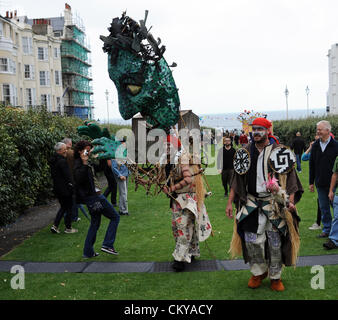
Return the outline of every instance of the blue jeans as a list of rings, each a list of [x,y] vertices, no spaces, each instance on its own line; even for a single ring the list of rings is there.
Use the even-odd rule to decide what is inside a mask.
[[[333,206],[334,210],[334,218],[332,222],[331,230],[329,235],[329,239],[330,239],[336,244],[334,245],[338,245],[338,195],[335,195],[334,200]]]
[[[88,208],[89,212],[91,216],[91,221],[90,225],[85,242],[84,247],[84,256],[88,257],[92,257],[95,253],[93,248],[96,238],[97,232],[100,226],[101,220],[101,215],[103,215],[109,219],[110,219],[109,225],[108,225],[102,246],[108,248],[114,248],[114,243],[119,222],[120,218],[119,214],[115,210],[111,203],[102,195],[96,195],[87,198],[85,202]]]
[[[296,154],[296,159],[297,167],[297,171],[300,172],[301,170],[301,156],[300,154]]]
[[[326,187],[317,187],[317,190],[320,208],[322,215],[323,232],[327,234],[329,234],[331,229],[332,219],[332,217],[330,207],[330,201],[328,196],[329,192],[329,187],[325,188]]]

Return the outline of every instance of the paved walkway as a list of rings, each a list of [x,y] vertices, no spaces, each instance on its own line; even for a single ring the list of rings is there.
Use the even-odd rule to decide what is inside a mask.
[[[171,266],[171,262],[96,262],[93,260],[86,262],[67,262],[63,263],[45,262],[31,262],[9,261],[0,261],[0,272],[9,272],[14,265],[20,265],[24,267],[25,272],[32,273],[110,273],[150,273],[173,272]],[[206,271],[219,271],[242,270],[246,270],[250,267],[241,260],[197,260],[192,263],[186,265],[185,272]],[[305,256],[299,257],[297,265],[299,267],[319,265],[323,266],[328,265],[338,265],[338,254],[332,254],[334,255],[312,256]]]

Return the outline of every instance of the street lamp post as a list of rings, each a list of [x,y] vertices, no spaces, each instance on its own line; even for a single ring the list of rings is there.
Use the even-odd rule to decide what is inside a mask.
[[[307,117],[309,117],[309,94],[310,90],[308,86],[307,86],[305,90],[306,91],[307,99]]]
[[[109,99],[109,92],[106,88],[105,95],[106,95],[107,109],[107,122],[109,125],[109,101],[108,103]]]
[[[288,120],[288,99],[289,91],[287,87],[287,85],[285,90],[286,104],[286,120]]]

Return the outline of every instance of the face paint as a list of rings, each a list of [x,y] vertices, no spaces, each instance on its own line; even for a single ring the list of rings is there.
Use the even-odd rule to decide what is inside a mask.
[[[255,131],[253,134],[254,137],[257,136],[263,137],[266,133],[265,131]]]
[[[266,128],[259,126],[254,126],[253,128],[252,126],[253,134],[254,137],[257,136],[263,137],[266,133]]]
[[[107,37],[99,37],[105,42],[103,50],[108,53],[108,69],[110,78],[114,83],[118,93],[119,109],[121,116],[126,120],[131,118],[139,112],[144,116],[149,124],[162,129],[166,129],[174,125],[178,122],[179,116],[180,103],[177,89],[170,69],[167,63],[163,57],[164,47],[159,48],[160,41],[155,41],[153,37],[147,30],[145,26],[145,21],[141,20],[139,24],[124,14],[119,18],[114,18],[109,31],[112,33]],[[147,40],[149,44],[143,44]]]

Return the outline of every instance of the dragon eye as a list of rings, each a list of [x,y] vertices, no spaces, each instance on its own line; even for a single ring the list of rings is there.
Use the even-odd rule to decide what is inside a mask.
[[[126,86],[128,93],[129,93],[134,96],[138,94],[141,91],[142,87],[137,85],[132,85],[130,84]]]

